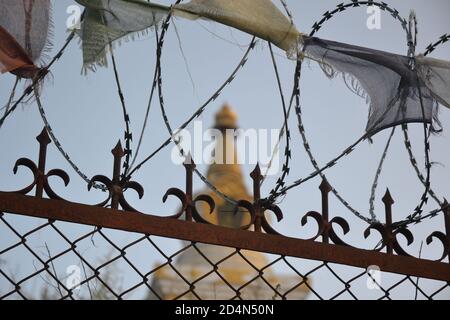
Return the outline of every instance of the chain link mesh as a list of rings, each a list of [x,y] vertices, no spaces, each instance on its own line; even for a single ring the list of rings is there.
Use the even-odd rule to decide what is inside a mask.
[[[387,299],[450,299],[450,284],[444,282],[379,272],[375,269],[363,269],[323,262],[253,252],[236,248],[227,248],[133,233],[2,213],[0,217],[0,299],[79,299],[108,300],[112,299],[185,300],[243,300],[250,299],[273,300],[296,299]]]

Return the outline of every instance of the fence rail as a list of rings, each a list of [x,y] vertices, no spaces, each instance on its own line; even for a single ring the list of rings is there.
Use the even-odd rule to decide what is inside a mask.
[[[333,229],[337,223],[346,234],[351,228],[341,216],[330,219],[328,197],[331,188],[325,180],[321,183],[322,207],[320,212],[308,212],[301,220],[303,225],[307,224],[309,219],[315,220],[319,230],[314,238],[307,240],[288,237],[281,234],[268,222],[266,215],[269,211],[275,214],[279,222],[284,217],[281,209],[261,198],[260,189],[261,174],[258,166],[251,174],[254,183],[253,202],[241,200],[237,204],[249,214],[250,223],[238,229],[227,228],[211,224],[199,213],[196,204],[200,202],[206,203],[213,212],[215,205],[213,199],[204,194],[193,199],[193,163],[186,163],[186,192],[172,187],[164,197],[175,196],[181,201],[181,210],[175,215],[164,217],[138,212],[125,200],[125,192],[133,188],[142,199],[145,190],[138,183],[121,179],[121,158],[125,155],[119,144],[112,151],[114,158],[112,178],[97,176],[91,180],[105,185],[108,190],[108,199],[97,205],[87,205],[67,201],[58,196],[49,184],[48,177],[59,176],[67,185],[71,179],[63,170],[46,170],[46,152],[50,141],[45,129],[37,138],[40,146],[38,164],[26,158],[19,159],[14,168],[15,173],[21,165],[33,171],[34,179],[30,185],[16,192],[0,192],[0,209],[2,226],[12,232],[19,241],[5,247],[2,240],[0,248],[1,298],[27,297],[20,289],[23,283],[44,273],[50,275],[51,281],[58,290],[60,298],[74,298],[72,289],[63,283],[52,264],[66,254],[73,253],[90,269],[91,275],[86,273],[82,284],[95,280],[108,290],[104,298],[125,298],[128,293],[140,287],[148,288],[151,298],[186,298],[193,299],[225,297],[238,299],[259,297],[242,293],[249,288],[262,294],[261,298],[278,298],[301,297],[300,292],[308,292],[318,298],[323,298],[311,285],[311,277],[321,269],[327,269],[343,284],[343,289],[329,299],[347,294],[353,298],[358,298],[351,290],[351,284],[365,275],[372,276],[366,269],[375,264],[383,272],[399,275],[400,279],[388,288],[382,288],[382,298],[390,298],[391,291],[407,282],[425,298],[431,299],[445,291],[450,291],[450,264],[448,260],[450,244],[450,210],[447,203],[442,209],[447,233],[434,232],[426,239],[427,245],[437,238],[442,243],[443,251],[441,259],[433,261],[410,256],[400,245],[396,237],[401,235],[406,238],[409,246],[415,240],[408,228],[396,228],[392,220],[392,206],[394,202],[388,190],[383,200],[385,207],[386,223],[371,224],[364,232],[366,239],[373,229],[381,234],[380,244],[376,250],[359,249],[344,242]],[[83,254],[77,251],[77,243],[95,235],[103,238],[118,254],[96,267],[83,258]],[[125,290],[113,289],[100,274],[101,269],[118,260],[122,260],[138,275],[139,281]],[[139,270],[127,256],[127,251],[143,242],[148,242],[167,260],[146,274]],[[41,229],[53,229],[69,247],[54,256],[49,252],[45,258],[28,245],[28,239]],[[23,247],[43,265],[17,281],[4,267],[6,260],[15,259],[9,255],[19,247]],[[281,261],[286,264],[297,279],[289,288],[280,289],[280,284],[267,279],[275,279],[268,270]],[[193,250],[207,268],[194,277],[194,270],[185,271],[187,267],[175,262],[187,250]],[[19,232],[7,218],[15,215],[26,216],[44,222],[36,228],[24,233]],[[185,247],[171,255],[164,253],[164,249],[152,242],[155,236],[186,241]],[[56,224],[62,222],[95,227],[77,239],[71,240]],[[124,245],[115,245],[115,239],[104,234],[103,229],[112,229],[136,235],[136,240]],[[225,276],[232,269],[239,273],[239,263],[249,266],[256,274],[245,281],[230,280]],[[339,265],[359,268],[356,276],[345,281],[333,270],[332,266]],[[290,258],[318,261],[318,265],[309,270],[301,272],[289,263]],[[260,252],[277,256],[274,260],[259,265],[245,255],[249,252]],[[201,296],[205,291],[199,283],[212,276],[217,277],[213,282],[217,286],[219,282],[223,287],[214,290],[214,295]],[[438,281],[441,285],[430,293],[420,287],[413,277]],[[230,248],[225,256],[213,259],[207,245]],[[185,289],[162,295],[160,291],[176,287],[173,281],[185,284]],[[160,281],[157,285],[149,280],[156,275]],[[269,289],[270,295],[260,289],[261,285]],[[167,277],[167,270],[176,275]],[[219,271],[224,264],[227,271]],[[226,295],[227,289],[232,294]],[[34,190],[34,195],[28,194]],[[160,288],[165,283],[166,288]]]

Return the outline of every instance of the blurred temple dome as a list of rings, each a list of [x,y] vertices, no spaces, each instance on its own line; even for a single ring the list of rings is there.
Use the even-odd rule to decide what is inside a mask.
[[[155,271],[151,285],[161,299],[194,299],[223,300],[230,299],[236,296],[236,289],[243,287],[239,291],[241,299],[256,299],[260,300],[281,299],[272,287],[282,294],[303,280],[297,276],[290,276],[276,275],[272,268],[266,268],[270,262],[267,256],[263,253],[198,243],[179,254],[173,264],[174,268],[167,265]],[[252,201],[252,197],[247,189],[241,167],[237,162],[235,143],[227,137],[217,142],[216,151],[223,153],[224,158],[233,159],[232,163],[214,163],[208,168],[207,179],[222,192],[232,199]],[[215,210],[209,215],[209,208],[204,202],[198,203],[197,208],[202,217],[213,224],[233,228],[238,228],[250,222],[250,217],[247,211],[242,209],[233,215],[234,205],[227,202],[208,188],[200,194],[206,194],[213,198],[216,205]],[[224,131],[228,129],[237,129],[238,118],[236,112],[226,103],[216,115],[215,128]],[[309,291],[307,285],[303,284],[290,292],[287,298],[292,299],[304,299]],[[152,293],[149,299],[159,299],[156,295]],[[191,288],[187,282],[191,283],[195,282],[195,289]],[[184,242],[183,246],[190,246],[189,242]],[[173,269],[175,268],[182,276]]]

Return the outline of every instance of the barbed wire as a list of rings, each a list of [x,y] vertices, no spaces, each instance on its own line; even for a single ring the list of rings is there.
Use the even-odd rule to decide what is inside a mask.
[[[185,129],[192,121],[201,115],[209,104],[217,99],[225,88],[233,82],[239,70],[243,68],[247,62],[250,51],[254,49],[257,41],[254,36],[243,57],[226,81],[221,85],[217,91],[213,93],[207,101],[196,110],[193,115],[180,126],[179,130]],[[162,49],[164,42],[164,36],[169,26],[171,16],[169,15],[163,24],[157,52],[156,75],[158,88],[160,86],[160,103],[166,126],[168,125],[171,129],[164,106],[164,102],[162,93],[162,79],[160,74]],[[124,179],[129,180],[133,174],[137,172],[140,168],[162,150],[173,142],[178,145],[177,141],[174,138],[172,129],[171,131],[171,137],[166,140],[162,145],[132,169],[130,171]],[[205,177],[196,169],[195,172],[206,185],[216,193],[227,201],[236,205],[237,201],[227,196],[219,190]],[[178,3],[182,1],[180,0],[176,2]]]
[[[275,194],[281,188],[285,185],[285,180],[289,174],[290,170],[289,166],[291,157],[290,140],[291,134],[290,136],[289,123],[288,125],[289,112],[287,109],[286,103],[281,83],[281,80],[276,60],[274,54],[272,46],[269,41],[269,44],[268,44],[272,62],[276,77],[278,88],[280,93],[284,122],[281,133],[280,138],[285,132],[286,139],[285,143],[286,143],[284,155],[285,160],[282,169],[281,175],[278,179],[274,188],[270,192],[270,194]],[[272,156],[273,158],[276,154],[275,149]],[[269,165],[268,170],[270,169],[270,165],[272,162],[272,158]],[[264,176],[260,183],[262,184],[264,181]],[[292,98],[290,104],[292,107]]]
[[[365,134],[337,157],[327,163],[323,168],[319,167],[312,153],[303,124],[301,113],[299,80],[301,76],[301,60],[296,69],[293,93],[291,97],[289,109],[287,110],[281,86],[278,70],[270,43],[269,45],[283,105],[284,125],[279,137],[280,141],[286,129],[286,139],[285,160],[281,176],[270,193],[269,199],[272,201],[289,190],[319,175],[326,179],[324,171],[336,165],[343,157],[351,154],[360,143],[369,137]],[[161,58],[165,34],[169,28],[172,10],[167,17],[162,29],[161,36],[158,40],[158,32],[155,26],[157,42],[157,62],[155,68],[155,75],[149,102],[150,107],[156,85],[158,85],[160,104],[165,124],[172,138],[168,139],[156,150],[133,169],[132,168],[141,144],[149,112],[148,108],[135,158],[130,166],[132,136],[129,125],[129,118],[119,80],[115,57],[111,52],[118,91],[122,106],[126,128],[125,136],[127,157],[124,166],[123,180],[126,180],[154,156],[171,143],[173,134],[165,109],[162,91]],[[316,170],[307,177],[296,181],[290,186],[285,187],[285,179],[289,173],[289,161],[291,153],[289,145],[290,135],[288,127],[288,120],[292,104],[295,99],[300,132],[304,141],[304,146],[312,163]],[[351,0],[351,3],[340,4],[332,11],[325,12],[322,19],[314,24],[310,37],[320,30],[326,21],[349,8],[363,6],[376,6],[389,13],[400,22],[408,37],[409,56],[413,59],[417,42],[417,35],[418,31],[416,18],[410,19],[410,25],[408,30],[406,19],[402,18],[397,10],[389,7],[385,2]],[[428,194],[442,206],[442,202],[438,198],[430,186],[430,176],[431,164],[429,155],[430,147],[428,139],[427,125],[425,122],[424,126],[425,142],[425,164],[427,172],[426,178],[421,174],[411,148],[406,125],[402,126],[405,137],[405,142],[411,162],[420,180],[425,187],[425,191],[420,203],[412,215],[408,216],[407,221],[414,224],[421,220],[422,210],[428,199],[426,195]],[[392,132],[378,168],[372,189],[370,214],[371,220],[365,217],[355,209],[332,187],[332,191],[344,206],[357,216],[370,223],[376,221],[373,211],[373,201],[378,179],[381,174],[382,167],[393,132]],[[244,66],[249,52],[255,45],[256,40],[254,38],[240,63],[233,73],[214,95],[194,113],[192,117],[182,125],[181,129],[186,128],[193,119],[199,117],[210,103],[218,97],[224,88],[232,82],[238,70]],[[65,49],[74,37],[73,31],[67,39],[63,47],[26,90],[20,99],[8,110],[0,121],[0,126],[6,118],[29,93],[30,88],[35,89],[36,85],[44,76],[53,63],[61,57]],[[86,175],[73,162],[56,137],[47,119],[39,97],[37,96],[40,113],[52,139],[60,152],[80,177],[87,182],[91,182]],[[196,173],[205,184],[217,194],[225,200],[236,205],[237,201],[229,197],[216,188],[208,179],[195,169]],[[440,45],[448,41],[450,37],[446,33],[435,43],[427,47],[426,55],[432,52]],[[294,24],[293,17],[285,1],[280,0],[292,24]],[[105,187],[95,183],[94,187],[105,191]],[[428,216],[433,216],[437,210],[433,210]],[[425,117],[423,104],[421,99],[422,112]],[[177,0],[174,5],[179,4],[183,0]],[[184,150],[180,147],[180,153],[185,154]],[[179,147],[179,143],[175,139],[175,144]],[[411,31],[414,27],[414,37]],[[397,224],[406,222],[402,221]]]
[[[60,50],[56,54],[46,66],[42,68],[35,78],[32,79],[32,83],[27,86],[18,100],[6,111],[4,115],[0,120],[0,129],[9,115],[11,115],[25,98],[34,92],[39,112],[46,128],[50,136],[58,150],[75,172],[78,175],[87,183],[90,183],[90,179],[83,172],[71,159],[68,153],[66,152],[54,133],[50,124],[47,118],[39,96],[38,88],[39,84],[45,77],[48,73],[50,69],[54,64],[57,61],[64,55],[65,51],[75,37],[75,32],[73,29],[69,34]],[[105,192],[107,191],[106,187],[95,182],[92,186]],[[82,20],[84,16],[84,11],[81,16]]]
[[[296,108],[295,108],[299,125],[299,130],[303,140],[305,149],[316,171],[305,178],[295,181],[292,185],[282,188],[278,194],[272,194],[268,199],[268,201],[272,202],[279,196],[284,194],[291,189],[300,185],[310,180],[319,175],[324,179],[327,177],[322,173],[326,170],[335,166],[340,159],[351,154],[360,143],[368,138],[368,134],[365,134],[349,147],[344,150],[340,155],[327,163],[324,167],[320,168],[310,148],[310,144],[307,138],[302,119],[300,100],[300,83],[302,60],[298,59],[296,70],[295,88],[292,95],[295,96]],[[395,18],[399,20],[404,28],[406,28],[407,22],[399,16],[398,10],[389,8],[385,3],[378,3],[371,1],[363,1],[361,2],[352,0],[352,2],[347,4],[340,4],[332,11],[326,11],[323,15],[322,20],[314,23],[310,36],[313,36],[321,29],[325,22],[329,20],[338,13],[340,13],[351,7],[358,7],[361,5],[374,5],[379,7],[383,10],[386,10],[392,14]],[[332,188],[332,192],[345,207],[351,212],[358,217],[369,223],[375,222],[372,220],[367,218],[351,206],[338,192],[333,186]]]
[[[318,31],[324,23],[337,13],[343,11],[347,8],[362,5],[374,5],[391,13],[393,17],[401,22],[403,28],[408,31],[406,20],[401,17],[396,9],[392,9],[383,3],[378,3],[371,1],[354,1],[346,5],[338,5],[334,11],[325,13],[323,20],[313,25],[312,35]],[[358,144],[368,137],[363,136],[354,144],[345,150],[340,156],[329,162],[325,168],[320,169],[317,167],[315,172],[306,178],[296,182],[300,184],[305,182],[313,178],[319,174],[326,178],[322,173],[325,170],[332,167],[343,157],[350,154]],[[271,196],[276,195],[277,191],[281,189],[283,194],[290,189],[283,188],[285,184],[284,179],[289,173],[289,167],[288,165],[290,156],[289,143],[289,131],[287,131],[287,146],[285,152],[285,164],[283,168],[282,176],[278,179],[274,189],[270,192]],[[164,120],[169,132],[173,137],[173,133],[165,111],[162,93],[162,81],[160,71],[155,71],[160,93],[160,103]],[[206,185],[225,200],[231,203],[236,204],[235,200],[228,197],[219,190],[205,177],[196,169],[196,173]],[[157,68],[161,68],[160,62],[164,35],[169,26],[171,16],[168,16],[165,24],[163,24],[163,29],[161,39],[157,42],[162,44],[158,45],[157,64]],[[352,208],[348,202],[340,196],[335,188],[332,188],[335,195],[348,209],[359,217],[364,217],[359,212]],[[422,207],[426,202],[426,197],[423,195],[421,203],[416,209],[415,213],[412,218],[419,214]],[[286,3],[282,0],[280,0],[293,25],[295,23]],[[417,41],[417,23],[414,19],[415,31],[415,37],[412,43],[408,42],[409,45],[416,45]],[[288,114],[284,105],[285,126],[287,124]],[[371,213],[372,220],[364,219],[368,222],[372,222],[376,221],[376,217]],[[291,106],[295,96],[296,90],[293,90],[293,95],[291,99]],[[274,62],[276,71],[278,77],[276,62]],[[197,115],[200,116],[204,109],[199,109],[202,111]],[[307,140],[304,147],[309,146]],[[185,151],[180,148],[181,155]],[[310,156],[313,154],[308,147]],[[411,35],[408,32],[408,41]],[[372,189],[377,188],[375,183]],[[380,170],[377,175],[381,174],[381,165]],[[304,131],[304,125],[300,126]],[[425,195],[429,192],[427,189]],[[180,147],[176,141],[174,142]],[[429,150],[429,145],[426,149]],[[299,102],[297,105],[300,106]]]
[[[25,88],[21,96],[20,96],[3,116],[0,120],[0,129],[4,122],[16,109],[26,97],[33,93],[35,87],[37,87],[39,83],[43,80],[48,73],[53,64],[61,58],[65,50],[73,40],[75,35],[73,30],[68,36],[62,47],[46,66],[40,69],[35,78],[33,78],[31,83]]]
[[[13,86],[11,90],[11,92],[6,104],[1,110],[5,110],[4,114],[5,116],[8,112],[12,102],[13,102],[15,96],[16,90],[20,81],[20,77],[16,76],[16,78]],[[1,124],[0,127],[1,129]]]
[[[430,147],[429,138],[431,134],[433,128],[432,124],[428,125],[425,120],[426,119],[425,110],[423,103],[423,96],[422,91],[420,86],[418,86],[419,99],[421,108],[422,117],[424,120],[423,127],[424,139],[425,157],[426,177],[424,186],[425,188],[424,192],[421,198],[420,204],[416,207],[413,214],[407,217],[407,220],[411,220],[422,214],[423,208],[428,201],[428,197],[427,197],[430,186],[431,174]],[[416,59],[415,57],[418,33],[418,26],[416,16],[414,12],[411,12],[410,16],[408,34],[408,54],[410,58],[411,62],[411,69],[416,72],[416,77],[419,84],[419,77],[416,70]],[[414,29],[414,35],[413,33],[411,29]]]
[[[128,170],[130,165],[130,158],[132,154],[131,144],[132,138],[132,134],[130,128],[130,118],[127,109],[119,77],[116,60],[114,55],[112,46],[110,44],[110,50],[113,67],[114,74],[119,98],[121,103],[122,110],[125,127],[124,137],[125,143],[125,151],[124,149],[125,156],[125,160],[123,166],[123,177]]]
[[[46,129],[51,139],[60,153],[69,164],[76,173],[87,183],[91,183],[91,180],[87,176],[75,163],[70,156],[65,150],[59,140],[56,136],[54,132],[50,123],[49,122],[42,104],[38,90],[35,90],[35,98],[38,109]],[[108,191],[108,189],[105,185],[96,183],[92,183],[92,186],[104,192]]]
[[[286,130],[286,137],[285,162],[283,166],[281,177],[277,180],[277,184],[271,192],[274,193],[285,184],[284,181],[289,173],[289,159],[291,158],[290,143],[289,145],[290,135],[288,127],[288,113],[285,102],[284,95],[282,91],[281,83],[277,65],[273,55],[273,51],[269,43],[273,63],[277,79],[277,82],[282,101],[284,119],[284,123],[282,131]],[[170,23],[171,16],[169,16],[163,26],[160,38],[158,42],[158,47],[156,68],[160,70],[155,70],[155,75],[157,79],[161,112],[163,116],[163,119],[170,135],[174,136],[173,130],[168,119],[164,104],[164,99],[162,91],[161,61],[162,50],[164,41],[164,38]],[[212,183],[195,167],[194,171],[199,178],[215,193],[224,200],[236,206],[238,202],[222,192]],[[186,152],[175,139],[174,142],[178,148],[181,155],[186,156]],[[201,114],[209,103],[201,107],[197,116],[201,116]],[[225,82],[229,85],[234,78],[230,78]],[[213,95],[217,97],[219,92],[217,92]],[[242,60],[243,64],[245,64],[246,60]],[[275,149],[272,156],[272,158],[275,154]],[[181,0],[175,4],[177,4],[183,1]],[[156,155],[152,152],[152,156]]]
[[[415,157],[412,148],[412,144],[409,138],[408,125],[404,124],[402,128],[404,136],[404,144],[409,156],[409,160],[415,171],[417,176],[424,186],[426,184],[426,179],[421,172],[418,166],[418,162]],[[445,34],[440,37],[440,40],[436,42],[429,45],[426,50],[423,56],[427,56],[436,50],[440,46],[447,42],[450,38],[450,35]],[[430,185],[429,192],[430,197],[434,199],[439,205],[439,206],[443,206],[443,201],[441,201],[433,190]]]
[[[341,12],[350,7],[356,7],[360,5],[377,6],[383,10],[390,12],[393,17],[401,22],[402,26],[407,32],[408,36],[408,40],[410,40],[410,34],[408,31],[406,19],[401,18],[398,11],[389,7],[384,3],[379,3],[372,1],[352,1],[352,3],[338,5],[334,11],[324,13],[324,20],[314,24],[311,35],[315,33],[320,29],[322,25],[337,13]],[[293,184],[299,185],[313,178],[319,174],[326,178],[322,173],[325,170],[334,166],[341,158],[350,154],[360,142],[366,140],[367,136],[365,135],[348,148],[339,156],[330,162],[323,168],[316,166],[316,171],[306,178],[297,181]],[[274,189],[270,192],[272,201],[277,195],[277,191],[281,189],[280,194],[284,194],[292,187],[284,187],[285,184],[284,179],[289,173],[288,160],[285,160],[285,164],[283,167],[282,177],[278,179]],[[376,221],[376,217],[371,212],[371,219],[368,219],[351,207],[351,205],[340,196],[335,188],[332,188],[332,191],[339,200],[352,212],[369,223]],[[196,173],[201,179],[211,189],[225,200],[234,204],[236,204],[235,200],[228,197],[217,189],[213,184],[196,169]],[[429,191],[426,183],[426,189],[420,203],[416,208],[414,214],[408,217],[412,221],[416,216],[421,214],[422,209],[427,200],[426,195]],[[160,103],[164,120],[169,132],[173,135],[173,132],[169,123],[164,107],[164,100],[160,91]],[[417,42],[417,22],[414,20],[415,37],[413,42],[407,41],[410,49],[409,55],[411,55],[411,45],[415,46]],[[427,141],[427,133],[425,137],[426,162],[429,163],[429,145]],[[292,14],[289,11],[287,4],[282,0],[281,2],[293,24]],[[290,159],[290,153],[288,145],[285,152],[285,159]],[[175,142],[180,149],[180,153],[184,155],[184,150],[179,145],[175,140]],[[429,180],[429,171],[431,166],[427,165],[427,180]],[[165,26],[164,34],[168,27],[169,17]],[[381,174],[382,161],[379,172],[377,176]],[[372,190],[375,189],[377,184],[373,184]],[[285,121],[288,115],[284,111]],[[304,144],[306,148],[309,144],[307,141]],[[310,157],[313,154],[309,148],[309,150]],[[287,134],[287,141],[289,138],[289,131]],[[425,123],[424,130],[426,131],[427,127]],[[304,125],[300,126],[304,131]],[[161,79],[157,82],[162,83]],[[382,158],[386,158],[384,154]]]
[[[154,93],[156,88],[157,80],[157,69],[155,64],[153,80],[151,88],[148,102],[146,112],[143,123],[138,143],[135,154],[131,163],[127,170],[125,172],[125,176],[129,171],[132,166],[133,167],[138,157],[143,141],[144,135],[146,130],[149,117],[151,109]],[[157,46],[159,42],[158,25],[155,25],[155,32],[156,46]]]
[[[435,51],[438,47],[447,42],[450,40],[450,34],[443,34],[438,41],[429,45],[426,49],[424,56],[426,56],[430,54]]]
[[[286,145],[284,155],[284,163],[281,175],[277,180],[275,185],[269,193],[270,194],[274,194],[281,188],[285,186],[285,180],[290,173],[289,160],[291,159],[292,153],[290,147],[290,143],[291,137],[290,132],[288,128],[288,123],[290,116],[293,104],[294,94],[292,94],[290,100],[289,107],[286,112],[286,106],[283,91],[282,91],[278,69],[272,48],[269,41],[269,47],[271,55],[273,65],[277,79],[278,84],[281,95],[283,106],[283,115],[284,117],[283,122],[277,142],[275,146],[272,151],[272,155],[266,170],[261,180],[261,187],[266,180],[269,171],[272,166],[275,156],[278,154],[281,141],[286,132]],[[295,27],[295,23],[291,12],[287,4],[284,0],[280,0],[280,4],[281,3],[291,23],[291,27]],[[292,90],[295,91],[295,85]],[[294,78],[294,84],[295,82],[295,76]]]
[[[371,195],[369,201],[369,212],[372,219],[376,219],[375,212],[375,204],[376,192],[378,184],[378,182],[382,172],[383,165],[387,156],[389,148],[396,130],[396,127],[393,127],[386,143],[386,145],[383,152],[381,157],[379,163],[371,189]]]
[[[161,111],[165,125],[169,133],[172,138],[164,143],[164,147],[169,145],[171,141],[174,142],[182,156],[188,156],[175,137],[174,132],[170,124],[165,108],[163,91],[162,90],[162,83],[161,60],[164,44],[165,36],[170,25],[171,13],[170,13],[163,24],[157,48],[156,79],[158,89],[160,106]],[[202,105],[196,111],[179,129],[184,129],[196,118],[200,117],[210,103],[217,99],[225,88],[231,84],[235,78],[238,71],[245,66],[249,54],[256,44],[256,39],[254,36],[248,48],[248,49],[234,71],[212,96]],[[233,199],[221,191],[212,183],[195,167],[194,171],[199,178],[216,194],[226,201],[236,206],[238,202],[237,200]],[[127,175],[126,179],[130,179],[132,175],[150,159],[147,158],[137,166]],[[178,0],[174,5],[181,3],[183,0]],[[152,157],[157,154],[153,152],[150,156]],[[162,150],[161,146],[160,148],[158,152]]]
[[[158,76],[158,87],[160,106],[163,117],[164,122],[169,134],[173,137],[176,135],[173,130],[171,126],[165,109],[164,98],[162,90],[162,85],[161,66],[160,61],[161,55],[159,55],[157,65],[159,69]],[[205,176],[196,168],[194,168],[194,171],[199,178],[206,184],[208,188],[212,190],[213,192],[226,201],[236,206],[237,206],[238,200],[232,198],[221,191]],[[213,96],[215,96],[214,100],[211,100],[198,109],[196,117],[200,117],[205,110],[208,105],[213,101],[218,98],[225,86],[221,90],[216,92]],[[172,139],[182,156],[187,156],[186,151],[182,147],[177,139]],[[254,49],[251,47],[254,47],[256,38],[253,38],[252,42],[249,49]],[[228,86],[235,78],[229,79],[224,83]],[[240,62],[242,68],[248,60],[245,59]],[[162,33],[161,37],[161,41],[163,41],[164,37]],[[194,162],[194,158],[190,160]],[[249,52],[248,50],[246,54]]]
[[[399,21],[407,34],[408,40],[409,56],[414,56],[414,51],[411,47],[417,45],[417,22],[415,16],[411,21],[410,27],[408,30],[406,19],[402,18],[397,10],[390,8],[386,3],[379,3],[372,1],[352,1],[352,3],[338,5],[335,10],[325,12],[321,21],[314,23],[312,32],[309,34],[312,36],[319,31],[325,22],[329,20],[338,13],[340,13],[351,7],[359,7],[360,5],[377,6],[383,10],[389,12],[393,17]],[[278,195],[271,195],[268,201],[274,201],[274,198],[282,194],[294,187],[299,185],[313,178],[318,175],[321,175],[323,179],[326,179],[322,172],[334,166],[338,160],[351,153],[358,144],[367,138],[364,136],[337,157],[331,161],[323,168],[319,168],[309,146],[310,146],[304,128],[301,115],[301,108],[298,100],[296,111],[299,122],[299,127],[304,143],[305,148],[316,171],[306,178],[296,181],[293,186],[283,188]],[[427,199],[426,195],[430,192],[429,187],[429,183],[425,183],[425,191],[422,197],[420,203],[415,209],[413,214],[407,217],[410,223],[416,223],[422,212],[423,206],[427,203]],[[360,218],[369,223],[376,222],[372,214],[372,219],[368,219],[356,210],[346,201],[340,196],[335,188],[332,188],[332,191],[341,203],[355,215]],[[429,171],[431,167],[429,155],[430,146],[428,142],[429,132],[427,132],[427,124],[424,122],[425,156],[426,165],[428,174],[425,180],[429,180]],[[449,40],[445,34],[436,45],[441,44]],[[411,35],[411,30],[414,26],[414,39]],[[301,65],[298,69],[298,76],[301,76]],[[403,224],[403,220],[397,224]],[[299,96],[300,91],[297,92]]]

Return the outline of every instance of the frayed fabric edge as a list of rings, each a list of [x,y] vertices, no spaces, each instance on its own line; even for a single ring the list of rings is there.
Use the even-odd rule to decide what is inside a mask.
[[[341,76],[348,89],[355,94],[364,99],[369,108],[369,118],[373,108],[372,102],[370,96],[361,84],[360,80],[352,74],[338,70],[329,63],[325,62],[323,58],[314,57],[306,53],[306,46],[300,37],[298,44],[298,48],[293,48],[287,53],[287,57],[292,60],[302,61],[306,59],[318,63],[326,77],[331,80]],[[421,83],[429,90],[434,104],[432,112],[431,120],[420,118],[422,119],[411,119],[406,122],[409,123],[425,123],[430,125],[430,132],[433,134],[440,134],[443,130],[439,116],[440,105],[448,107],[448,105],[428,86],[423,74],[417,70],[416,71]],[[377,128],[372,128],[366,127],[366,132],[369,137],[372,137],[381,131],[393,127],[403,124],[405,124],[399,121],[388,126]],[[434,63],[447,66],[449,62],[438,60],[433,60]],[[396,97],[392,99],[391,103],[395,103],[400,98]],[[420,56],[416,56],[420,66],[422,61]]]
[[[134,41],[143,37],[147,36],[151,30],[153,30],[157,26],[153,25],[137,31],[131,32],[117,39],[113,40],[105,45],[101,51],[96,55],[96,59],[94,61],[84,62],[81,70],[81,74],[85,76],[90,72],[96,72],[100,68],[108,68],[108,59],[107,57],[109,53],[119,47],[124,43]],[[75,32],[79,40],[79,45],[83,46],[82,45],[83,40],[80,32]],[[158,26],[162,25],[162,22],[158,22]]]

